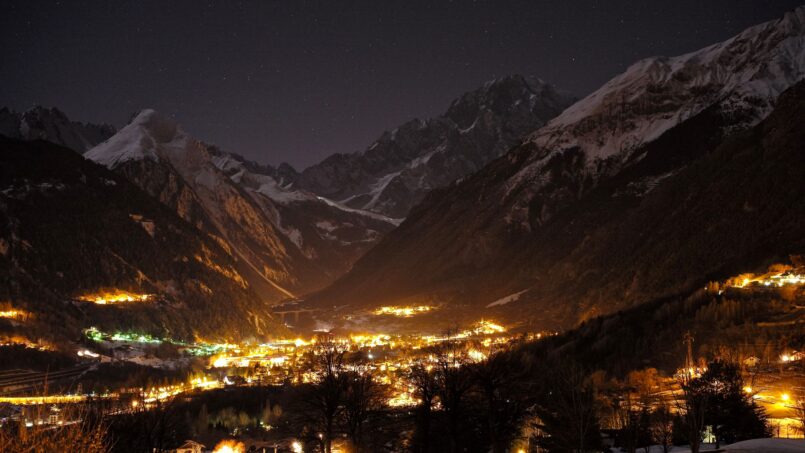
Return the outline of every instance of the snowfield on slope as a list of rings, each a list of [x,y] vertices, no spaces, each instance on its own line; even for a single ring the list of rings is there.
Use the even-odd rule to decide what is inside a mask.
[[[805,5],[787,14],[782,18],[754,26],[727,40],[681,56],[648,58],[634,64],[590,95],[571,106],[531,137],[538,145],[559,149],[577,146],[583,148],[591,159],[602,159],[615,154],[628,151],[657,138],[664,132],[717,102],[723,102],[727,109],[758,108],[754,123],[769,113],[773,106],[773,100],[783,91],[805,77]],[[616,123],[614,131],[605,126],[608,120]]]

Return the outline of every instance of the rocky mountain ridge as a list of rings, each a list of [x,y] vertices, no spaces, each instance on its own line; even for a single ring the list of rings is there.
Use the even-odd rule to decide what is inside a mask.
[[[572,96],[537,78],[515,75],[489,81],[480,88],[464,94],[452,102],[444,115],[428,120],[412,120],[383,135],[363,152],[351,154],[336,154],[302,171],[294,185],[354,208],[372,211],[396,218],[402,218],[432,189],[444,186],[479,169],[488,162],[506,152],[526,134],[538,128],[557,115],[573,102]]]
[[[347,268],[354,259],[383,233],[394,227],[394,222],[382,216],[341,207],[307,192],[290,189],[275,178],[267,169],[211,147],[189,136],[176,122],[150,110],[144,110],[112,138],[86,153],[85,157],[120,173],[179,214],[183,218],[221,243],[238,262],[239,269],[266,301],[277,301],[319,288],[328,283]]]
[[[82,153],[111,137],[116,131],[113,126],[105,124],[95,124],[72,121],[61,111],[56,108],[48,108],[37,106],[23,112],[16,112],[4,107],[0,109],[0,134],[10,138],[26,140],[46,140],[69,148]]]

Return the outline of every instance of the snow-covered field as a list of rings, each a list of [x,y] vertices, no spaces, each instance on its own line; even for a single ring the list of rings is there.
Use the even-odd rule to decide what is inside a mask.
[[[779,439],[773,438],[771,439],[755,439],[736,443],[725,447],[724,451],[729,452],[762,453],[767,452],[771,453],[776,452],[805,452],[805,439]]]
[[[784,453],[805,452],[805,439],[789,439],[769,438],[767,439],[755,439],[739,442],[730,445],[722,446],[720,450],[715,450],[714,444],[703,444],[700,449],[701,453],[711,452],[738,453]],[[669,453],[690,453],[690,448],[685,446],[674,446],[669,448]],[[663,453],[663,446],[656,445],[649,448],[649,453]],[[641,447],[637,452],[645,452]],[[621,449],[613,451],[624,452],[624,450]]]

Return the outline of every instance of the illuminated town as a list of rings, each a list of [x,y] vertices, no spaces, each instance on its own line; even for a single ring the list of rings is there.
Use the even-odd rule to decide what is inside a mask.
[[[805,284],[805,276],[792,266],[788,265],[776,265],[769,268],[768,272],[760,275],[752,274],[743,274],[725,281],[725,286],[736,288],[768,287],[781,288],[788,286],[796,287]]]
[[[342,337],[322,333],[308,339],[298,338],[259,344],[236,344],[186,343],[170,339],[156,338],[146,334],[120,333],[105,333],[93,328],[87,329],[85,336],[106,350],[127,345],[130,353],[117,357],[86,349],[77,350],[76,355],[85,360],[96,362],[129,361],[159,367],[171,367],[175,363],[146,356],[145,352],[136,353],[136,347],[159,345],[165,343],[177,345],[186,357],[203,358],[207,364],[202,376],[194,376],[185,383],[151,388],[140,388],[132,393],[143,397],[131,397],[132,403],[146,405],[190,391],[218,388],[229,385],[280,385],[287,382],[296,383],[315,381],[315,375],[306,370],[306,357],[316,353],[316,342],[322,338],[330,338],[348,353],[359,354],[367,370],[378,373],[381,383],[394,387],[394,394],[387,399],[390,406],[402,406],[410,404],[412,400],[406,383],[398,378],[416,364],[431,365],[435,360],[428,347],[447,341],[459,341],[469,361],[480,362],[491,354],[516,342],[532,341],[552,334],[546,333],[510,335],[505,328],[491,321],[482,320],[466,329],[443,335],[352,334]],[[67,394],[43,396],[0,397],[0,402],[29,405],[83,401],[91,395]],[[94,396],[101,398],[121,399],[120,390]]]
[[[384,306],[379,308],[374,311],[374,315],[391,315],[399,317],[410,317],[419,314],[428,312],[434,309],[434,307],[428,306],[401,307],[399,306]]]
[[[110,414],[133,413],[158,409],[179,397],[200,398],[204,393],[236,388],[281,387],[287,385],[315,385],[322,377],[314,365],[323,345],[336,348],[351,359],[345,363],[345,371],[369,376],[383,388],[383,406],[393,411],[412,411],[422,402],[412,371],[419,367],[429,372],[440,365],[439,348],[449,343],[451,366],[461,367],[484,362],[497,353],[511,350],[518,346],[554,337],[559,333],[550,331],[512,333],[504,326],[490,320],[481,320],[464,328],[436,334],[352,333],[313,332],[310,336],[275,340],[262,343],[238,343],[190,342],[133,332],[108,332],[92,327],[83,332],[89,344],[74,351],[84,370],[101,364],[128,363],[168,370],[186,370],[167,382],[149,387],[107,387],[84,393],[74,391],[42,394],[42,387],[30,387],[29,394],[0,396],[0,403],[26,408],[66,408],[103,402],[104,411]],[[766,411],[774,436],[787,438],[802,437],[798,415],[805,393],[805,351],[784,348],[771,363],[752,356],[742,358],[744,386],[741,391]],[[666,377],[647,370],[651,389],[628,397],[634,407],[670,407],[675,414],[679,410],[674,405],[682,391],[681,383],[705,375],[707,367],[688,356],[685,367]],[[776,265],[763,275],[746,274],[709,285],[706,290],[719,297],[726,297],[724,289],[765,291],[766,287],[780,290],[805,287],[805,279],[790,266]],[[61,413],[25,409],[17,415],[28,425],[64,424],[71,421],[68,410]],[[435,309],[428,306],[385,306],[372,311],[375,316],[411,317]],[[148,299],[123,292],[112,292],[92,297],[105,303],[137,303]],[[43,351],[53,350],[52,346],[17,337],[7,339],[5,344],[14,344]],[[36,380],[38,376],[0,376],[0,384],[10,388],[17,382]],[[241,442],[223,439],[214,451],[244,451]],[[297,438],[274,438],[293,451],[303,451],[303,445]],[[9,319],[25,319],[25,311],[7,307],[0,315]],[[177,350],[175,357],[161,358],[153,354],[165,344]],[[629,377],[622,385],[629,387],[630,379],[641,379]],[[608,400],[607,391],[603,391],[603,401]],[[622,389],[611,396],[617,399]]]
[[[401,335],[372,333],[337,336],[327,333],[318,333],[308,338],[294,338],[257,344],[189,343],[167,338],[159,338],[146,334],[116,332],[109,333],[93,328],[86,329],[85,335],[95,346],[80,349],[74,353],[86,365],[126,361],[161,368],[177,368],[186,366],[192,361],[201,361],[203,365],[200,370],[189,374],[185,381],[173,382],[151,387],[125,388],[109,388],[100,392],[82,393],[75,392],[42,394],[39,386],[29,396],[0,396],[0,402],[21,407],[68,407],[72,405],[102,403],[108,413],[115,414],[155,409],[182,395],[197,395],[201,392],[240,387],[277,386],[317,382],[317,372],[310,368],[311,356],[318,354],[317,346],[321,341],[332,342],[344,353],[356,357],[346,368],[359,373],[370,373],[385,389],[385,405],[392,409],[404,410],[417,404],[414,387],[406,378],[414,366],[422,366],[429,370],[436,366],[433,346],[448,342],[457,344],[462,358],[456,357],[456,366],[480,362],[496,352],[527,341],[533,341],[556,334],[552,332],[509,334],[505,327],[489,320],[481,320],[462,330],[440,334],[416,335]],[[18,413],[29,426],[72,422],[63,415],[55,416],[53,412],[25,410]],[[178,359],[162,360],[145,351],[163,344],[175,345],[182,354]],[[0,385],[12,385],[16,382],[36,377],[22,375],[7,380],[0,375]],[[224,452],[238,444],[225,440],[215,451]],[[401,313],[419,311],[415,308],[400,307]],[[34,344],[22,342],[28,347],[40,347]]]
[[[150,294],[135,294],[124,291],[110,291],[100,293],[83,295],[79,297],[79,300],[94,303],[99,305],[116,304],[122,304],[136,302],[148,302],[153,300],[154,296]]]
[[[438,333],[409,334],[368,332],[320,331],[304,336],[260,342],[224,343],[182,340],[129,331],[108,332],[94,327],[85,328],[83,345],[73,350],[77,363],[76,367],[53,373],[0,373],[0,404],[22,409],[0,420],[0,424],[19,422],[29,426],[58,426],[82,420],[80,414],[69,408],[96,407],[111,416],[156,411],[179,400],[195,401],[223,391],[319,385],[322,375],[316,364],[321,355],[336,350],[344,357],[343,372],[366,376],[383,389],[381,406],[392,412],[408,413],[420,409],[422,394],[415,377],[418,368],[432,374],[445,365],[458,368],[483,364],[499,353],[506,354],[521,346],[555,338],[560,333],[552,331],[531,332],[511,331],[501,324],[486,318],[465,326]],[[754,356],[741,356],[740,365],[743,382],[742,393],[766,412],[769,427],[777,438],[802,438],[800,413],[805,401],[805,350],[782,348],[774,358],[764,359]],[[689,348],[685,366],[665,376],[652,369],[631,372],[622,383],[610,383],[600,389],[601,411],[609,405],[629,411],[670,409],[671,413],[679,414],[678,402],[685,382],[706,376],[707,365],[691,355],[692,337],[686,334],[682,339]],[[729,297],[732,290],[739,296],[774,297],[801,290],[805,285],[801,269],[786,265],[774,265],[764,274],[744,274],[708,285],[704,292],[719,300]],[[58,385],[66,379],[75,379],[102,366],[127,364],[173,373],[159,384],[140,386],[107,384],[82,390]],[[151,300],[153,296],[119,291],[106,291],[81,298],[99,305],[134,305]],[[305,451],[305,441],[264,421],[261,436],[292,451]],[[371,311],[374,317],[409,318],[437,310],[431,306],[383,306]],[[47,353],[61,350],[59,346],[17,335],[5,337],[3,344]],[[7,304],[0,316],[23,326],[32,320],[31,314]],[[215,448],[216,452],[243,452],[245,447],[241,441],[222,439]],[[614,427],[620,426],[619,416],[602,415],[602,422]],[[333,451],[341,451],[348,446],[335,442]],[[240,428],[232,428],[226,434],[237,437]],[[166,356],[158,351],[167,347],[174,352]]]
[[[127,361],[163,368],[173,368],[187,365],[190,360],[202,360],[203,368],[188,375],[187,380],[150,387],[108,389],[104,392],[55,394],[22,396],[1,396],[0,402],[22,407],[64,407],[91,402],[110,401],[105,410],[115,414],[153,409],[182,395],[197,395],[201,392],[240,387],[255,387],[315,383],[319,376],[310,368],[311,356],[318,354],[317,344],[323,341],[338,345],[344,352],[356,357],[348,368],[360,373],[369,373],[386,388],[385,406],[393,410],[411,410],[420,403],[415,385],[406,378],[417,365],[429,370],[438,365],[433,346],[448,342],[458,343],[463,358],[456,362],[456,366],[482,362],[498,351],[509,350],[512,346],[555,336],[556,332],[510,334],[505,327],[489,320],[482,320],[464,329],[439,335],[351,334],[339,336],[324,332],[309,337],[278,340],[260,344],[190,343],[143,334],[118,332],[109,333],[93,328],[86,329],[85,334],[96,346],[75,351],[78,357],[89,364]],[[780,355],[775,364],[762,367],[754,356],[744,359],[747,385],[742,390],[768,412],[771,426],[779,437],[795,438],[802,436],[796,412],[802,401],[794,400],[805,394],[805,352],[790,350]],[[699,366],[688,369],[682,368],[673,376],[657,376],[651,396],[653,406],[668,405],[672,407],[680,392],[680,378],[700,377],[707,369]],[[144,350],[162,344],[175,345],[182,354],[181,358],[165,360],[154,357]],[[44,418],[28,417],[42,412],[23,411],[27,425],[62,424],[71,421],[45,412]],[[238,442],[224,440],[215,448],[217,452],[244,451]],[[417,313],[418,307],[395,307],[394,313]],[[46,350],[42,346],[18,340],[28,347]],[[104,352],[118,350],[125,345],[125,353],[114,352],[110,355]],[[801,281],[790,280],[784,284],[801,285]]]

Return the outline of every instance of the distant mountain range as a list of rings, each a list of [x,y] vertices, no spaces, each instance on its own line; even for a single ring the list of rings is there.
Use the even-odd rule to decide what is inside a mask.
[[[0,134],[10,138],[26,140],[46,140],[66,147],[82,153],[111,137],[116,131],[114,127],[106,124],[101,125],[72,121],[62,112],[55,108],[46,108],[38,106],[27,111],[19,113],[6,108],[0,108]]]
[[[522,135],[545,123],[570,103],[571,98],[538,79],[513,76],[494,80],[454,101],[444,116],[428,121],[414,120],[381,137],[367,152],[334,156],[300,173],[286,163],[276,167],[251,161],[189,136],[176,122],[149,109],[137,114],[127,126],[112,135],[112,128],[71,122],[59,110],[38,108],[20,115],[9,112],[9,136],[24,139],[45,139],[85,153],[85,157],[118,172],[224,246],[235,259],[239,271],[264,300],[273,302],[296,297],[322,288],[350,269],[353,262],[396,225],[430,188],[442,186],[477,169],[515,144]],[[357,191],[379,186],[381,179],[383,187],[368,196],[378,203],[359,203]],[[37,133],[18,134],[17,130],[33,130],[25,124],[38,124]],[[92,135],[87,132],[104,130],[110,134]],[[85,144],[97,144],[87,151]]]
[[[594,315],[698,288],[710,278],[761,265],[803,251],[805,168],[802,151],[802,86],[798,86],[783,107],[777,96],[805,78],[805,6],[779,20],[757,25],[726,41],[683,56],[650,58],[639,62],[529,135],[520,146],[463,180],[429,194],[398,229],[391,232],[332,286],[306,300],[313,307],[340,307],[342,314],[386,304],[425,304],[441,306],[440,320],[490,316],[542,328],[566,327]],[[758,125],[776,107],[777,114]]]
[[[524,135],[540,127],[560,113],[572,103],[574,98],[537,78],[515,75],[490,81],[477,90],[466,93],[454,101],[443,116],[427,120],[413,120],[383,135],[363,152],[351,154],[336,154],[304,170],[294,183],[294,187],[300,187],[354,208],[367,210],[398,218],[404,218],[413,206],[419,203],[430,190],[441,187],[478,170],[490,161],[502,155],[519,142]]]

